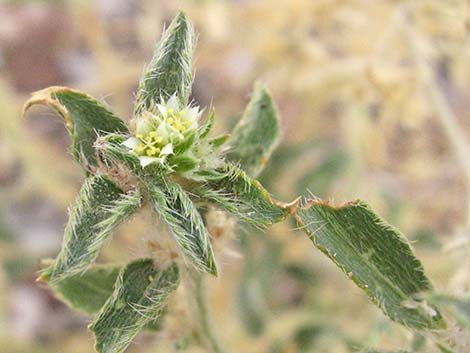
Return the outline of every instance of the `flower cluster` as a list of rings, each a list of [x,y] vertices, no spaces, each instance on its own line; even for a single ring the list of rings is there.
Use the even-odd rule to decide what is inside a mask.
[[[164,164],[167,158],[174,153],[174,147],[184,142],[187,137],[197,129],[198,125],[198,120],[201,114],[198,107],[187,107],[180,109],[177,96],[173,94],[166,103],[157,105],[156,113],[146,111],[141,116],[136,118],[133,124],[135,136],[129,138],[122,143],[139,156],[140,162],[143,167],[156,162]]]

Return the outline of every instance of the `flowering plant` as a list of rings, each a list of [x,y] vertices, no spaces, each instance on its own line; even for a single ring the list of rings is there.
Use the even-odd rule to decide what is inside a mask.
[[[194,303],[197,314],[194,326],[199,338],[193,343],[203,345],[206,351],[218,353],[227,350],[218,342],[210,321],[203,290],[205,274],[218,275],[221,238],[235,234],[234,218],[252,227],[254,234],[291,216],[315,245],[358,285],[385,314],[393,320],[415,330],[435,332],[446,327],[445,320],[437,308],[419,294],[432,291],[432,285],[404,236],[382,220],[362,201],[349,202],[337,207],[316,198],[299,198],[287,203],[276,201],[256,179],[280,141],[279,115],[269,92],[264,86],[257,84],[245,113],[230,135],[209,137],[215,118],[213,109],[203,124],[201,110],[189,102],[193,74],[191,64],[195,40],[194,29],[185,14],[179,13],[164,34],[139,85],[133,118],[129,124],[112,113],[102,104],[85,93],[63,87],[53,87],[34,93],[24,110],[35,104],[44,104],[53,108],[65,121],[72,138],[72,154],[85,171],[86,179],[71,211],[62,246],[57,258],[45,267],[39,279],[48,283],[56,294],[71,306],[94,316],[90,329],[95,334],[97,352],[118,353],[125,351],[135,336],[142,330],[155,328],[165,312],[170,312],[168,297],[181,287]],[[151,245],[169,255],[134,260],[124,266],[96,264],[100,251],[117,227],[146,206],[156,213],[171,235],[170,243],[159,233],[159,243]],[[82,291],[83,283],[91,290]]]

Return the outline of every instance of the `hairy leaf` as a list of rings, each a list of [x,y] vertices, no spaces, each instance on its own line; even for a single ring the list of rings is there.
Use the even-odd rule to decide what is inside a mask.
[[[142,175],[144,172],[137,155],[122,144],[127,138],[127,136],[116,134],[110,134],[99,138],[98,138],[95,144],[96,151],[100,158],[107,167],[111,168],[122,165],[129,169],[136,175]]]
[[[52,285],[53,293],[60,299],[66,303],[72,308],[76,310],[81,311],[87,314],[94,314],[98,313],[105,303],[113,293],[115,283],[122,267],[109,265],[95,265],[82,274],[77,274]],[[154,320],[146,324],[145,329],[149,331],[157,331],[161,329],[162,319],[166,311],[163,311],[157,320]]]
[[[259,182],[250,178],[239,168],[231,164],[227,164],[226,166],[216,171],[218,176],[212,180],[207,180],[205,184],[192,190],[194,194],[204,199],[214,202],[246,223],[259,227],[264,227],[282,221],[291,211],[291,207],[295,207],[296,203],[290,204],[281,204],[271,199],[270,195],[262,186]]]
[[[154,209],[167,224],[181,250],[196,268],[200,271],[206,272],[217,275],[217,269],[210,240],[210,236],[201,216],[192,201],[183,189],[176,183],[163,176],[158,179],[153,179],[147,182],[149,192],[149,196],[153,204]]]
[[[103,245],[117,226],[133,214],[140,205],[141,201],[140,191],[131,191],[125,194],[114,182],[103,176],[93,176],[86,180],[70,213],[68,223],[66,227],[62,248],[54,263],[42,273],[42,277],[51,282],[56,282],[65,278],[84,271],[95,261]]]
[[[263,169],[270,156],[279,143],[280,139],[280,122],[278,113],[271,96],[267,89],[262,84],[257,84],[255,88],[250,101],[244,114],[234,129],[229,140],[230,149],[227,155],[228,159],[240,164],[241,168],[251,177],[256,178]]]
[[[186,15],[181,11],[175,18],[163,35],[155,50],[154,55],[140,83],[137,94],[134,115],[138,115],[144,111],[154,109],[155,105],[167,100],[174,94],[176,94],[182,107],[186,105],[190,94],[193,77],[192,68],[192,56],[196,41],[196,37],[192,25]]]
[[[51,286],[55,295],[74,309],[90,314],[94,314],[98,312],[112,294],[114,284],[120,271],[120,267],[107,265],[96,265],[88,269],[87,273],[71,276]]]
[[[146,325],[157,320],[166,304],[167,297],[177,288],[179,281],[179,272],[175,263],[162,271],[155,268],[151,259],[139,259],[128,264],[120,273],[114,286],[114,291],[112,295],[107,301],[89,328],[94,333],[96,340],[95,348],[100,353],[121,353],[126,349],[133,339]]]
[[[374,303],[380,307],[384,313],[392,319],[409,327],[419,329],[441,329],[445,327],[445,322],[438,310],[434,307],[416,298],[419,293],[431,290],[432,286],[425,274],[421,263],[414,255],[410,246],[403,235],[385,223],[363,202],[353,202],[340,207],[333,207],[324,202],[310,201],[307,207],[299,209],[296,217],[300,225],[305,231],[316,246],[323,252],[337,265],[362,289],[367,293]]]
[[[200,139],[204,139],[207,138],[213,127],[215,119],[215,110],[213,109],[211,109],[208,116],[207,120],[204,125],[200,127],[199,133],[199,137]]]
[[[28,110],[32,106],[38,104],[49,106],[59,114],[65,122],[68,130],[72,137],[72,153],[74,157],[86,170],[91,171],[98,167],[98,163],[93,145],[99,135],[116,132],[124,133],[128,133],[129,130],[125,122],[113,114],[102,104],[87,94],[65,87],[49,87],[49,88],[36,92],[32,96],[26,103],[24,110]]]

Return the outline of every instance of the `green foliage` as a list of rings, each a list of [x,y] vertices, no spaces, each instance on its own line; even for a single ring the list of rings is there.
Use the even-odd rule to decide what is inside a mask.
[[[149,195],[155,210],[168,225],[176,241],[185,255],[198,270],[217,275],[217,269],[210,241],[210,236],[200,214],[189,197],[179,185],[162,176],[158,184],[153,185],[149,185]]]
[[[316,247],[326,254],[342,271],[362,289],[366,292],[373,302],[381,308],[384,313],[394,320],[412,328],[421,329],[440,329],[445,328],[445,322],[438,310],[433,306],[419,300],[417,296],[421,293],[432,290],[432,285],[426,276],[419,260],[414,256],[410,247],[403,235],[385,223],[363,202],[353,202],[340,207],[333,207],[324,202],[310,201],[307,206],[298,210],[297,217],[299,224],[308,235]]]
[[[93,171],[99,167],[95,152],[93,145],[98,136],[113,132],[128,133],[129,129],[123,121],[112,113],[102,104],[90,96],[84,93],[64,87],[51,87],[44,90],[34,93],[30,99],[25,103],[25,111],[35,104],[41,104],[49,106],[59,114],[65,122],[68,130],[72,137],[72,153],[75,159],[88,171]]]
[[[116,184],[106,177],[102,176],[92,176],[86,180],[70,213],[69,221],[66,227],[62,249],[53,264],[43,272],[42,277],[52,282],[56,282],[69,276],[85,271],[96,259],[102,247],[117,226],[132,215],[141,204],[141,194],[137,191],[123,192]]]
[[[228,159],[240,164],[240,166],[250,177],[257,177],[261,172],[272,153],[279,143],[280,139],[280,121],[278,113],[272,98],[267,88],[260,84],[256,84],[255,88],[250,101],[242,117],[232,132],[229,143],[230,149],[227,155]]]
[[[133,153],[123,146],[122,143],[126,140],[126,136],[117,134],[108,134],[97,139],[95,146],[97,153],[108,167],[116,167],[122,165],[136,175],[141,176],[146,174],[140,164],[138,156]]]
[[[222,168],[217,171],[220,177],[213,180],[209,180],[204,184],[193,190],[193,193],[204,199],[210,200],[247,223],[262,228],[281,221],[286,218],[290,211],[288,205],[275,202],[259,182],[248,177],[244,171],[232,164],[227,164]]]
[[[114,292],[105,304],[89,328],[94,333],[96,340],[95,348],[100,353],[119,353],[124,351],[139,332],[149,323],[157,320],[165,305],[167,298],[176,288],[179,282],[179,274],[177,266],[173,264],[166,269],[161,271],[155,268],[152,259],[141,259],[130,263],[121,271],[114,286]]]
[[[69,277],[52,285],[55,295],[74,309],[90,314],[96,314],[101,308],[112,294],[114,285],[121,267],[109,265],[95,265],[88,269],[87,272]]]
[[[186,105],[190,94],[193,77],[192,68],[192,57],[196,39],[193,27],[186,15],[180,11],[163,35],[155,50],[154,55],[140,83],[137,94],[134,115],[138,115],[144,111],[154,109],[156,104],[166,100],[176,93],[181,106]]]
[[[412,329],[421,330],[437,330],[445,327],[445,321],[436,307],[422,298],[421,293],[432,291],[432,285],[403,235],[386,224],[363,202],[353,202],[341,207],[333,207],[323,201],[310,201],[306,207],[298,208],[299,199],[286,203],[276,201],[256,179],[280,141],[280,125],[277,109],[266,87],[257,84],[247,109],[228,140],[228,133],[217,137],[208,137],[216,115],[211,111],[205,125],[198,127],[199,109],[188,105],[193,75],[191,64],[195,41],[195,33],[186,15],[179,13],[165,32],[141,81],[137,94],[133,120],[129,126],[92,98],[83,93],[66,88],[54,87],[35,93],[25,106],[25,110],[36,103],[50,106],[62,116],[73,139],[72,149],[74,157],[93,175],[87,178],[71,211],[61,251],[54,262],[43,271],[42,278],[50,284],[57,295],[74,308],[92,314],[100,310],[90,327],[96,338],[96,349],[101,353],[122,353],[143,328],[155,325],[165,305],[167,297],[177,288],[179,281],[179,264],[189,263],[199,272],[188,270],[185,277],[194,286],[184,292],[196,300],[200,326],[199,339],[214,353],[223,352],[223,347],[213,335],[203,289],[204,273],[218,275],[213,244],[222,234],[209,234],[208,204],[212,204],[250,225],[262,230],[292,215],[314,243],[392,319]],[[126,220],[140,208],[148,206],[167,226],[184,257],[184,261],[170,249],[162,249],[177,259],[168,268],[157,268],[151,259],[137,259],[120,270],[113,266],[93,265],[103,245],[119,224]],[[270,248],[264,266],[252,253],[237,296],[244,309],[242,315],[252,333],[261,334],[265,326],[263,304],[274,271],[282,268],[275,246]],[[341,152],[327,158],[321,165],[298,182],[298,186],[326,189],[332,176],[340,171],[345,159]],[[319,331],[316,325],[302,327],[288,342],[303,351],[310,350]],[[278,153],[269,173],[278,173],[278,169],[291,165],[293,151],[305,151],[305,146],[297,146]],[[468,316],[468,303],[435,297],[434,303],[451,305]],[[312,282],[313,275],[294,269],[303,283]],[[221,233],[233,234],[232,223],[217,225]],[[282,340],[276,341],[272,351],[284,349]],[[262,288],[254,300],[253,288]],[[253,277],[263,277],[258,282],[253,281]],[[260,232],[254,231],[251,235],[259,237]],[[228,141],[228,148],[220,148]],[[271,180],[265,173],[264,180]]]

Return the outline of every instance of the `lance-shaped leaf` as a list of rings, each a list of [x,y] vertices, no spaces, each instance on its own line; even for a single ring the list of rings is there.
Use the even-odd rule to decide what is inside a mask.
[[[97,137],[104,134],[116,132],[128,133],[128,128],[125,122],[108,110],[104,105],[87,94],[65,87],[49,87],[49,88],[36,92],[32,96],[26,103],[24,111],[28,110],[33,105],[40,104],[48,106],[58,113],[65,122],[68,130],[72,138],[72,152],[74,159],[78,161],[86,170],[92,171],[98,167],[95,151],[93,145]]]
[[[267,191],[259,182],[248,177],[244,171],[237,167],[231,164],[227,164],[226,166],[216,171],[218,177],[211,178],[202,185],[192,190],[193,193],[203,199],[206,199],[215,203],[236,216],[245,222],[261,228],[282,221],[286,216],[294,211],[297,205],[296,201],[290,204],[282,204],[272,199]]]
[[[196,41],[196,37],[192,25],[186,15],[181,11],[174,19],[157,44],[154,55],[145,73],[141,80],[137,94],[134,115],[138,115],[144,111],[150,110],[163,101],[167,101],[174,93],[178,98],[181,106],[186,105],[190,94],[193,77],[192,68],[192,57]]]
[[[74,309],[90,314],[94,314],[98,312],[113,292],[113,288],[121,267],[108,265],[95,265],[82,274],[77,274],[52,285],[52,288],[55,295]]]
[[[175,263],[164,270],[158,270],[150,259],[140,259],[130,263],[121,271],[114,286],[114,291],[112,295],[107,301],[89,328],[94,333],[96,340],[95,348],[100,353],[120,353],[124,351],[138,333],[150,323],[156,321],[161,314],[169,295],[177,288],[179,281],[179,271]]]
[[[425,302],[418,299],[418,294],[433,289],[429,279],[425,276],[422,264],[414,255],[410,246],[404,236],[383,221],[363,202],[352,202],[340,207],[334,207],[324,202],[310,201],[306,207],[298,209],[296,216],[299,224],[308,235],[314,244],[323,252],[361,288],[365,291],[375,304],[381,308],[384,313],[394,320],[408,327],[419,329],[440,329],[445,328],[445,322],[438,310]]]
[[[241,168],[250,176],[256,178],[263,169],[270,156],[279,143],[280,139],[280,124],[279,115],[272,98],[267,88],[260,84],[256,84],[252,97],[242,117],[234,129],[229,140],[230,149],[227,155],[228,159],[240,164]]]
[[[161,175],[158,180],[153,179],[147,183],[150,198],[155,210],[167,224],[181,250],[196,268],[200,271],[207,272],[217,276],[217,269],[210,240],[210,236],[200,214],[186,192],[176,183]]]
[[[85,272],[68,277],[52,285],[52,289],[55,296],[64,302],[72,308],[90,315],[98,313],[112,294],[114,290],[114,285],[122,267],[110,265],[94,265]],[[162,320],[165,312],[164,310],[157,320],[147,323],[145,329],[149,331],[157,331],[161,329]]]
[[[102,247],[113,231],[120,223],[127,219],[139,208],[141,201],[140,191],[131,191],[125,194],[114,182],[103,176],[92,176],[86,180],[70,213],[68,223],[66,227],[62,249],[53,264],[43,272],[42,277],[51,282],[56,282],[66,277],[85,271],[96,259]]]

